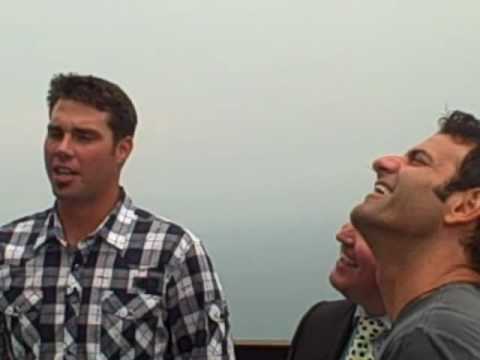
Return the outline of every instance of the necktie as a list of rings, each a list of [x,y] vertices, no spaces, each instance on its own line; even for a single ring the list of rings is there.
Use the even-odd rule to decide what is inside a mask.
[[[387,327],[382,320],[360,316],[356,328],[352,343],[348,350],[346,360],[374,360],[373,347],[373,341],[387,329]]]

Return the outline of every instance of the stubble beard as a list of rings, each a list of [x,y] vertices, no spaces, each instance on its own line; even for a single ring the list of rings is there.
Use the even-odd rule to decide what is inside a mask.
[[[380,216],[380,209],[370,209],[368,204],[362,203],[353,208],[350,214],[351,223],[361,234],[372,251],[377,255],[377,249],[383,246],[382,244],[388,242],[387,235],[385,235],[392,231],[391,226]]]

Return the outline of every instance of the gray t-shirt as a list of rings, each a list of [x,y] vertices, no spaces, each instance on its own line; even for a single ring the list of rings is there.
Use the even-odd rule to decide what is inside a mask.
[[[476,360],[480,359],[480,287],[463,283],[454,283],[442,287],[423,298],[407,306],[400,314],[384,344],[383,350],[380,354],[380,360]]]

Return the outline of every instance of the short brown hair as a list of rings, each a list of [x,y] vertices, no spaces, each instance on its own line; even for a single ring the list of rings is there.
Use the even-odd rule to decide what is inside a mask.
[[[125,137],[134,135],[137,122],[137,114],[133,103],[126,93],[117,85],[106,80],[90,75],[81,75],[71,73],[67,74],[57,74],[51,79],[47,97],[47,101],[50,115],[56,103],[59,99],[64,99],[73,100],[91,106],[100,111],[104,111],[110,114],[108,123],[113,133],[113,137],[116,142]]]
[[[472,115],[459,111],[455,111],[439,119],[440,128],[439,133],[448,135],[457,140],[474,146],[467,154],[463,160],[457,172],[449,182],[438,194],[443,201],[451,194],[457,191],[462,191],[480,186],[480,121]],[[472,264],[479,273],[480,271],[480,219],[478,219],[475,230],[467,240],[466,245],[470,253]]]

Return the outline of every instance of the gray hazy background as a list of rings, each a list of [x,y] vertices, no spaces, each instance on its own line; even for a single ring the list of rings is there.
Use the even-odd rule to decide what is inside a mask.
[[[49,206],[53,200],[44,170],[41,147],[48,119],[45,100],[49,78],[59,72],[92,73],[117,82],[130,94],[137,106],[140,119],[135,150],[125,169],[123,183],[137,204],[186,225],[204,241],[219,272],[229,300],[236,339],[289,339],[301,315],[317,300],[339,298],[326,279],[339,251],[333,234],[348,217],[349,211],[372,187],[371,161],[379,154],[404,151],[436,130],[436,120],[447,109],[462,109],[480,115],[480,1],[401,0],[297,0],[225,0],[101,1],[1,1],[0,19],[1,170],[0,223]]]

